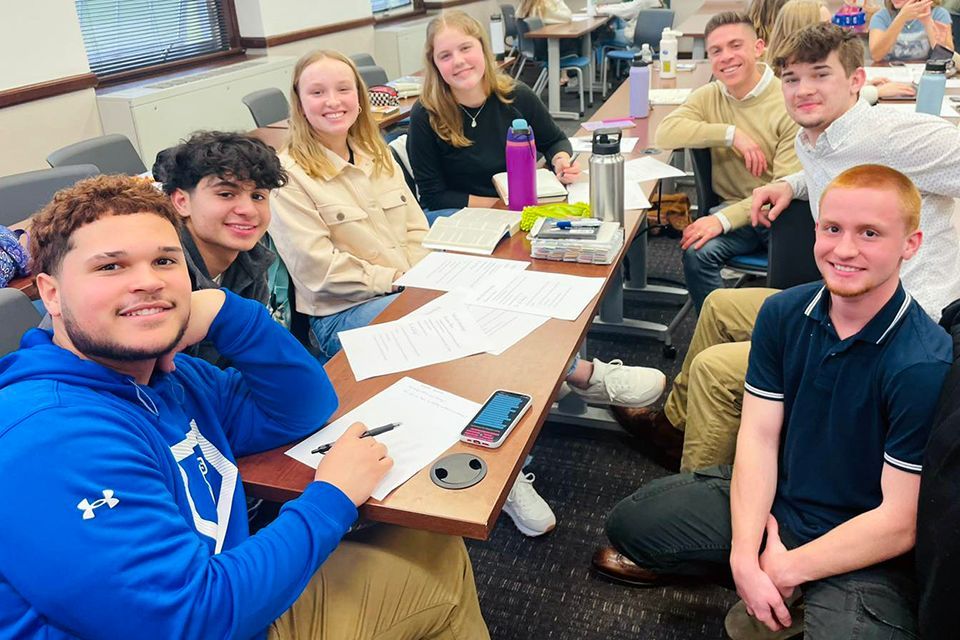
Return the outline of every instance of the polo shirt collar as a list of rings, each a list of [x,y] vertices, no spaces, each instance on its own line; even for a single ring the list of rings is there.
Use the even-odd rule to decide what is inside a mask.
[[[865,99],[858,99],[854,106],[830,124],[817,140],[816,147],[824,146],[830,149],[836,149],[849,136],[854,134],[865,114],[872,108]],[[799,133],[800,138],[805,147],[809,149],[813,147],[810,143],[805,131],[801,129]]]
[[[913,300],[911,295],[906,292],[900,282],[896,291],[892,297],[870,321],[856,335],[852,336],[847,340],[857,340],[880,345],[887,337],[905,317]],[[829,315],[831,297],[824,284],[816,293],[804,310],[805,315],[825,326],[832,326]]]
[[[775,76],[771,68],[764,63],[757,63],[757,65],[763,69],[760,79],[757,83],[741,100],[734,97],[723,83],[719,83],[722,93],[728,98],[738,102],[742,102],[760,95],[769,85],[772,80]]]

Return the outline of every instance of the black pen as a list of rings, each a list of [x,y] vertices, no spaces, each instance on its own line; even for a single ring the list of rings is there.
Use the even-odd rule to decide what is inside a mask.
[[[363,438],[377,436],[390,431],[402,424],[397,422],[395,423],[391,423],[372,429],[366,431],[359,437]],[[330,450],[334,443],[327,443],[311,451],[311,454],[325,454]]]

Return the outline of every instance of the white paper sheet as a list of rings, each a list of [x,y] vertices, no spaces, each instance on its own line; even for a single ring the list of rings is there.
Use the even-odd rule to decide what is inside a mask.
[[[422,314],[432,314],[460,308],[465,309],[477,322],[489,339],[489,347],[487,352],[493,355],[500,355],[516,343],[535,330],[550,318],[546,316],[537,315],[467,304],[465,302],[470,296],[470,291],[461,289],[449,292],[424,305],[407,316],[408,318]]]
[[[592,152],[592,137],[569,137],[573,152],[578,153],[588,153]],[[622,137],[620,144],[620,153],[631,153],[639,139],[636,137]]]
[[[624,186],[624,210],[639,209],[646,209],[652,207],[644,191],[638,182],[626,180]],[[574,203],[581,202],[589,204],[589,181],[579,182],[568,185],[568,203]]]
[[[870,81],[880,78],[884,78],[892,82],[911,83],[914,81],[914,74],[913,69],[908,66],[890,66],[886,67],[865,67],[866,79]]]
[[[684,171],[651,157],[643,157],[626,161],[624,166],[625,180],[640,182],[675,177],[682,177],[686,175]]]
[[[583,277],[543,272],[526,271],[516,274],[503,274],[495,280],[490,280],[481,288],[472,292],[468,300],[470,304],[538,315],[543,315],[565,320],[575,320],[603,287],[604,279]]]
[[[396,321],[377,324],[341,332],[338,335],[353,373],[358,381],[373,377],[448,361],[486,351],[489,347],[487,336],[474,318],[466,310],[461,309],[412,318],[406,317]]]
[[[683,104],[692,91],[692,89],[651,89],[649,93],[649,100],[652,105],[678,105]]]
[[[436,252],[428,255],[395,282],[399,285],[444,291],[460,288],[472,288],[479,285],[483,280],[504,271],[513,272],[526,269],[530,263],[525,261],[519,261]]]
[[[407,480],[457,442],[460,433],[482,405],[407,377],[400,380],[313,435],[284,453],[289,456],[313,468],[317,467],[323,455],[309,453],[315,448],[337,440],[353,422],[362,422],[370,429],[393,422],[401,422],[400,426],[375,438],[385,444],[395,464],[374,490],[373,497],[380,500]]]

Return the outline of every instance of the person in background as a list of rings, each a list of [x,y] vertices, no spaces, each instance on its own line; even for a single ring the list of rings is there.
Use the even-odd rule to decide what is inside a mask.
[[[553,121],[540,99],[526,86],[497,71],[485,30],[476,20],[459,10],[445,11],[428,23],[424,65],[424,86],[418,103],[412,109],[407,150],[423,205],[429,209],[494,206],[498,201],[491,176],[506,169],[504,147],[508,127],[515,118],[525,118],[533,128],[537,149],[546,156],[562,182],[573,182],[580,177],[580,167],[572,161],[570,141]],[[641,407],[655,401],[662,392],[666,379],[660,371],[649,368],[624,366],[620,359],[605,363],[595,359],[591,362],[575,358],[565,378],[569,388],[589,403]],[[509,496],[504,508],[524,534],[537,535],[553,528],[555,519],[547,504],[529,494],[522,482],[533,474],[520,476],[521,483],[513,487],[524,492]]]
[[[523,19],[530,17],[540,18],[545,25],[569,23],[572,19],[572,12],[563,0],[521,0],[517,7],[516,14],[517,17]]]
[[[869,28],[869,50],[873,61],[922,61],[927,59],[934,47],[941,45],[951,50],[954,49],[950,14],[933,0],[884,0],[884,7],[871,18]]]
[[[278,154],[289,179],[286,184],[274,192],[270,202],[273,217],[268,229],[294,284],[297,311],[310,316],[310,325],[324,362],[342,349],[337,332],[366,326],[394,300],[398,291],[395,281],[430,251],[420,245],[428,229],[427,221],[372,117],[367,90],[352,61],[336,51],[315,51],[302,56],[295,66],[290,97],[291,110],[289,143]]]
[[[340,541],[357,518],[358,510],[393,464],[384,446],[373,438],[361,438],[365,425],[354,423],[322,459],[302,495],[286,503],[272,522],[250,536],[237,458],[307,437],[321,427],[338,406],[336,394],[321,365],[258,303],[222,289],[192,290],[178,231],[181,218],[165,195],[143,180],[124,176],[97,176],[60,191],[32,221],[31,253],[38,289],[52,319],[54,330],[32,329],[24,335],[20,349],[0,361],[0,482],[10,490],[0,507],[0,628],[6,638],[245,638],[341,640],[363,629],[366,637],[413,640],[456,633],[465,638],[488,639],[466,550],[460,539],[382,524]],[[177,351],[208,337],[234,367],[224,370]]]
[[[762,43],[767,43],[778,13],[787,0],[751,0],[749,7],[747,9],[747,14],[752,24],[757,37]]]
[[[830,12],[820,0],[789,0],[781,9],[777,16],[767,44],[765,60],[769,64],[778,57],[782,57],[783,45],[789,36],[807,26],[821,22],[831,22]],[[868,81],[861,90],[861,96],[873,105],[881,98],[914,97],[917,91],[911,84],[892,82],[885,78],[875,78]]]
[[[287,178],[274,151],[261,141],[239,133],[208,131],[196,133],[179,144],[159,152],[151,172],[185,223],[179,230],[185,259],[193,290],[225,288],[243,297],[268,305],[271,293],[268,281],[268,270],[276,259],[276,255],[261,243],[271,219],[269,200],[270,191],[282,187]],[[219,356],[209,339],[191,347],[189,352],[223,368],[230,364]]]
[[[821,194],[814,253],[823,280],[776,293],[763,304],[754,331],[735,463],[655,480],[619,503],[607,518],[607,534],[614,548],[602,548],[594,557],[594,569],[611,578],[640,585],[661,584],[672,576],[731,575],[742,600],[726,618],[732,637],[771,637],[756,631],[802,631],[807,640],[889,638],[917,638],[917,588],[910,550],[914,547],[922,460],[940,392],[952,361],[951,339],[924,311],[899,282],[900,267],[915,256],[922,242],[920,193],[906,176],[883,165],[858,165],[839,174]],[[801,593],[805,607],[802,622],[787,608]],[[754,628],[749,636],[738,631]]]
[[[424,65],[424,86],[418,103],[413,107],[407,144],[409,157],[423,206],[430,210],[492,206],[499,200],[491,176],[506,170],[504,148],[507,131],[514,119],[524,118],[533,129],[537,148],[563,183],[575,182],[580,176],[580,166],[572,160],[571,143],[552,119],[544,105],[525,84],[517,82],[497,69],[484,27],[473,18],[458,10],[444,11],[428,24]]]
[[[684,230],[681,242],[685,281],[698,314],[708,293],[722,287],[721,270],[732,257],[764,249],[768,241],[766,229],[757,229],[748,224],[752,189],[800,170],[793,144],[798,126],[787,114],[779,80],[768,65],[762,62],[763,42],[756,36],[749,16],[735,12],[723,12],[711,17],[705,28],[706,50],[716,81],[694,90],[685,102],[666,117],[656,130],[656,145],[672,149],[706,148],[710,150],[713,190],[724,204],[723,208],[703,214]]]

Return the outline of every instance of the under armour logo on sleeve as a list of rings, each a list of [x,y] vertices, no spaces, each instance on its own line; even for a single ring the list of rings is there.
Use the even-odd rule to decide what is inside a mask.
[[[119,503],[119,499],[114,497],[114,491],[109,489],[102,490],[103,498],[98,499],[91,503],[85,498],[77,504],[77,508],[83,511],[82,519],[87,520],[95,518],[94,510],[106,504],[111,510]]]

